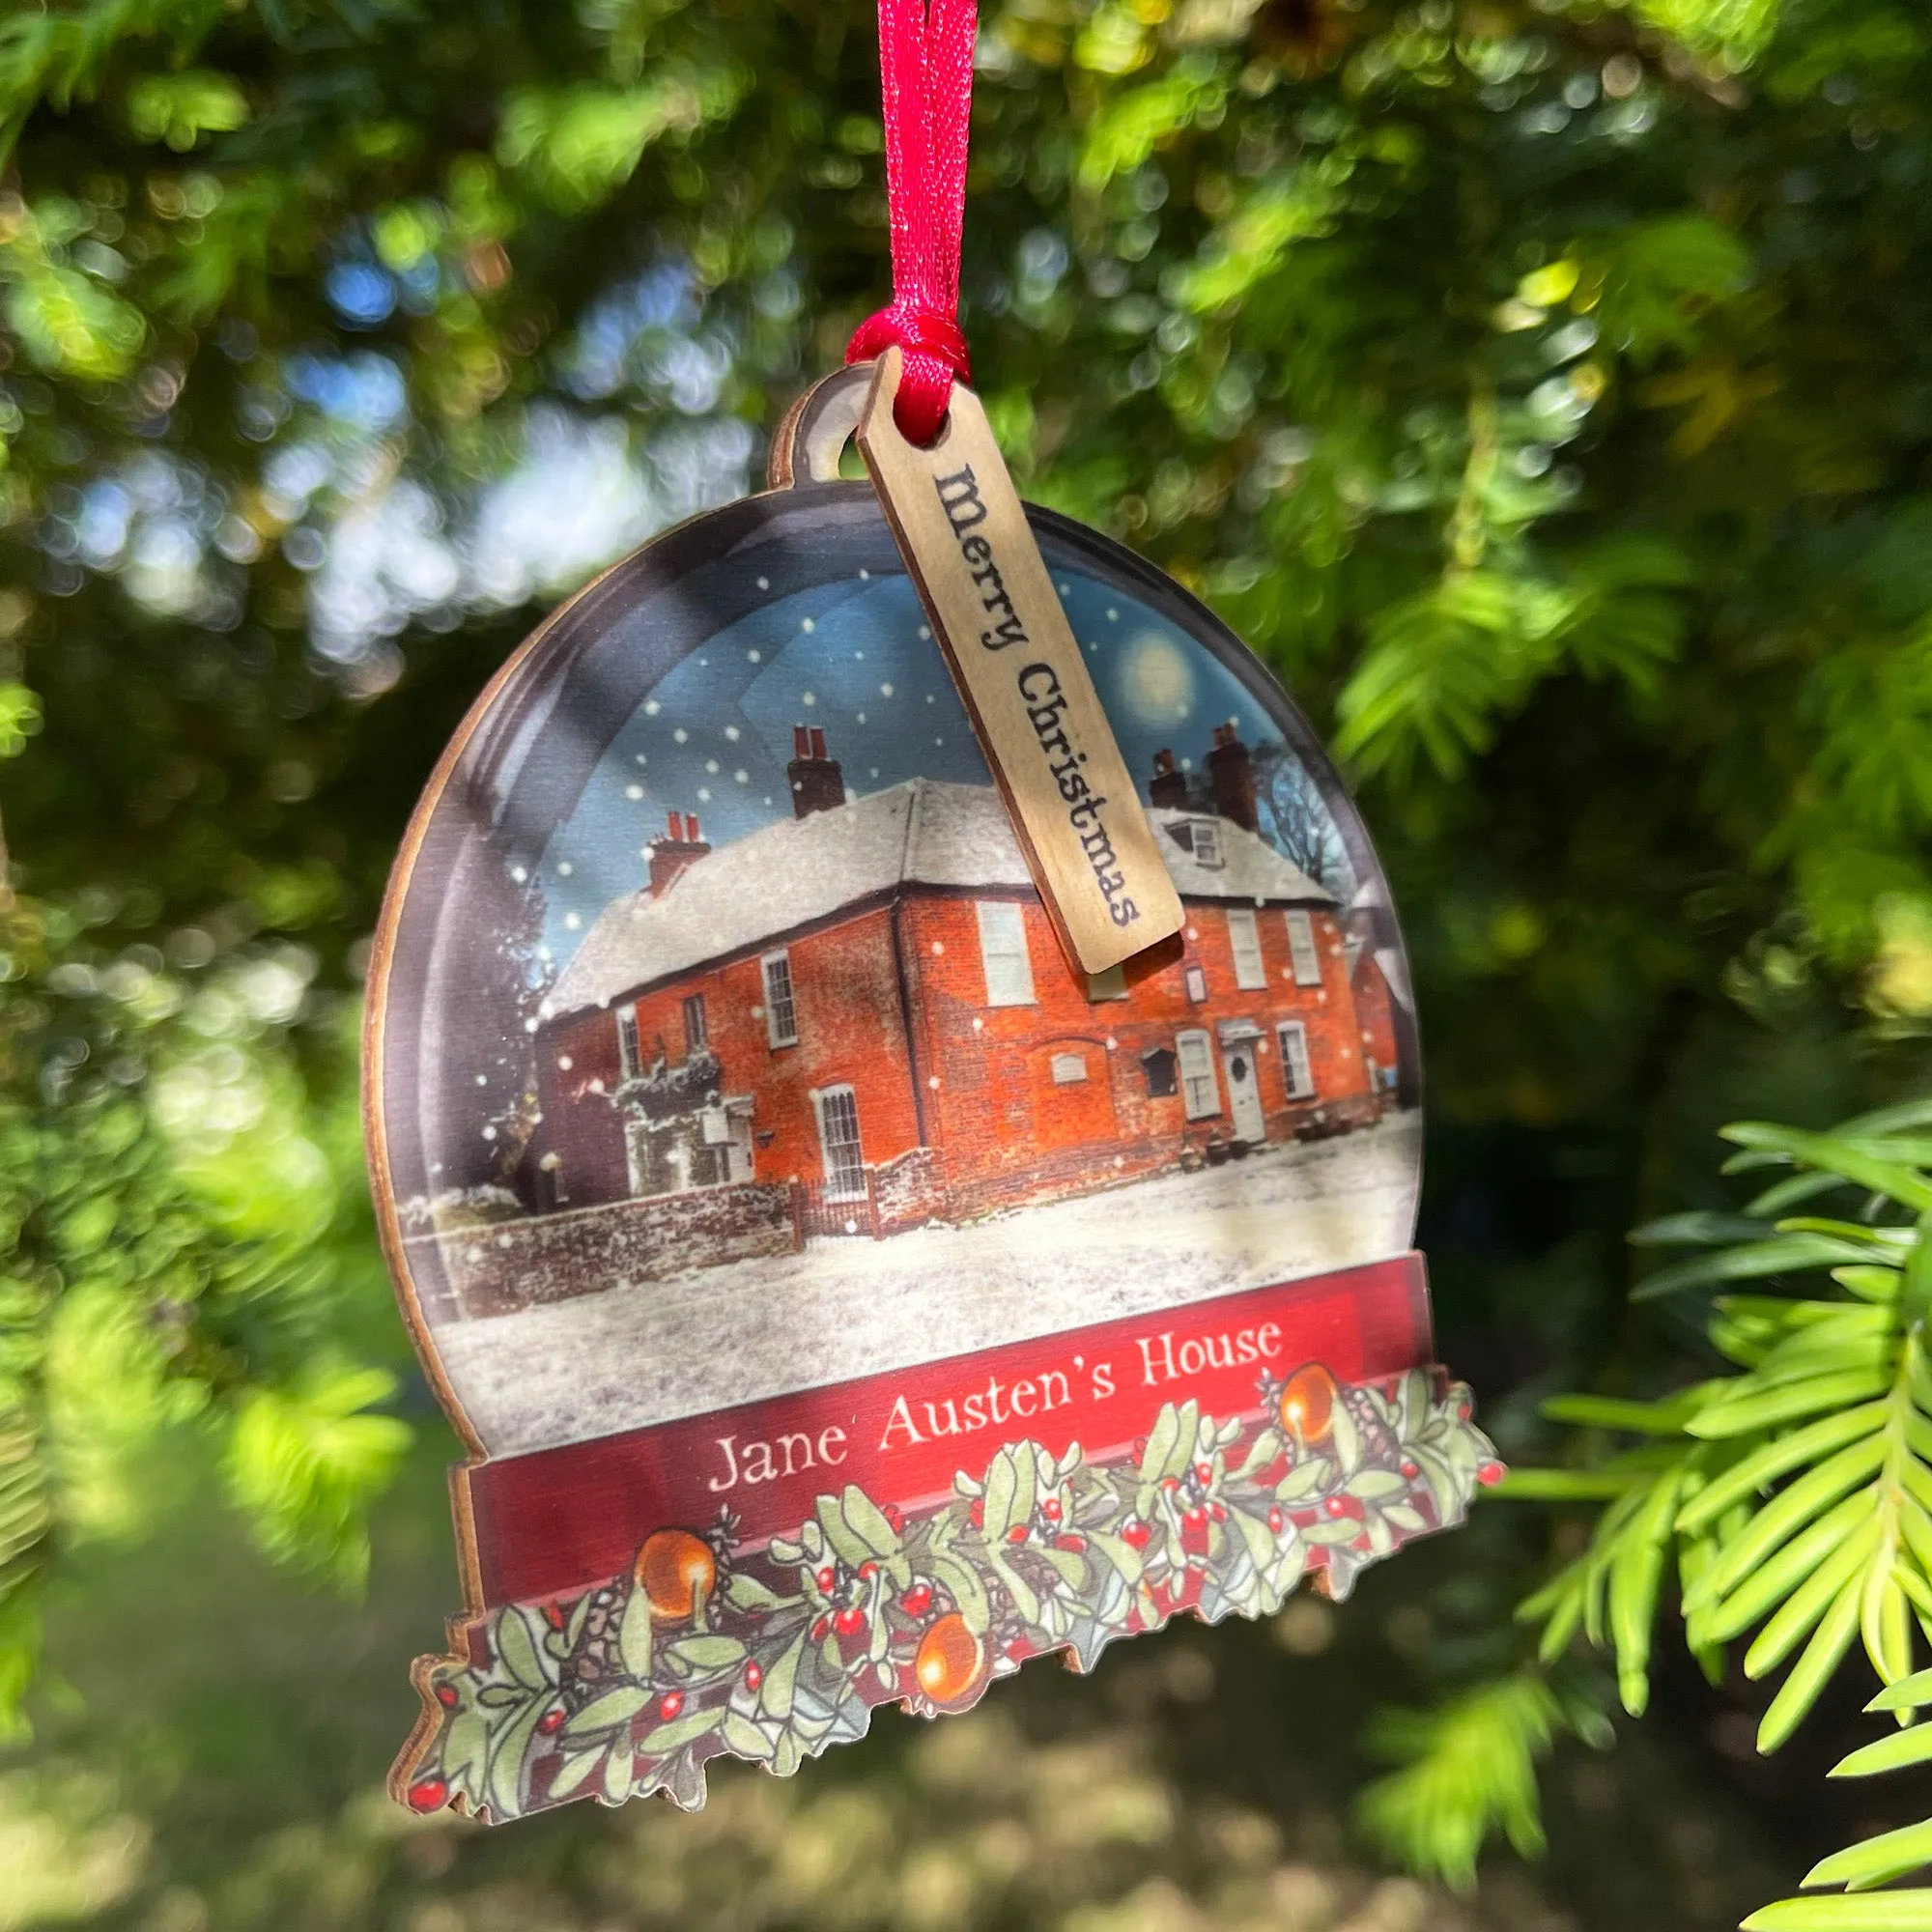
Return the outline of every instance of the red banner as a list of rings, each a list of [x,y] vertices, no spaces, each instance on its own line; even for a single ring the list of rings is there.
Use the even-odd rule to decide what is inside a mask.
[[[1422,1256],[1409,1256],[1074,1330],[458,1470],[459,1499],[472,1521],[484,1605],[574,1594],[626,1569],[646,1535],[670,1523],[702,1529],[725,1508],[738,1518],[741,1547],[795,1530],[819,1494],[854,1483],[909,1514],[949,1494],[955,1469],[979,1470],[1001,1444],[1029,1436],[1057,1454],[1077,1440],[1094,1462],[1143,1436],[1163,1404],[1193,1399],[1217,1418],[1250,1414],[1262,1406],[1261,1382],[1319,1360],[1346,1382],[1386,1377],[1427,1362],[1433,1353]]]

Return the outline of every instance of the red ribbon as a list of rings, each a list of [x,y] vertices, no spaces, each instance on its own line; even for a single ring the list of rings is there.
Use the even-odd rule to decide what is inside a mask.
[[[977,12],[976,0],[879,0],[882,86],[894,293],[893,301],[860,326],[847,348],[847,363],[871,359],[895,343],[904,353],[904,368],[894,413],[900,431],[919,446],[930,443],[944,421],[953,379],[971,377],[967,348],[957,318],[962,223]]]

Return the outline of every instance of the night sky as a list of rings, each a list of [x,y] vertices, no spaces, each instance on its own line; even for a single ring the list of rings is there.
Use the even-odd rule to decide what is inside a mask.
[[[540,863],[548,912],[544,938],[561,966],[607,905],[646,881],[649,840],[664,834],[668,810],[696,813],[714,847],[741,838],[791,810],[786,773],[795,723],[821,727],[850,793],[864,795],[920,776],[988,784],[991,778],[908,577],[895,573],[819,586],[782,598],[722,631],[671,671],[613,740],[570,816],[554,833]],[[1129,767],[1145,790],[1155,750],[1170,747],[1184,765],[1203,767],[1215,724],[1233,720],[1250,747],[1279,735],[1232,674],[1187,634],[1117,588],[1065,572],[1054,580]]]

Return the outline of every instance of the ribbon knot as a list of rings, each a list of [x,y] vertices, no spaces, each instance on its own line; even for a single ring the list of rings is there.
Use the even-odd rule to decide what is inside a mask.
[[[944,422],[953,379],[970,377],[967,348],[957,318],[961,241],[977,0],[879,0],[882,90],[894,291],[893,301],[861,324],[847,347],[847,363],[868,360],[895,344],[902,350],[905,363],[894,413],[901,433],[917,445],[930,444]]]

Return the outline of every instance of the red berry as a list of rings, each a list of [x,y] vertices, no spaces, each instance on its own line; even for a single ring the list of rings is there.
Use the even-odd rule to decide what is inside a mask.
[[[660,1700],[659,1709],[661,1717],[667,1720],[674,1719],[682,1710],[685,1700],[683,1692],[671,1690],[665,1693]]]
[[[1063,1514],[1063,1508],[1058,1496],[1049,1496],[1041,1503],[1040,1512],[1045,1520],[1058,1523]]]
[[[1066,1533],[1055,1538],[1055,1548],[1063,1551],[1077,1553],[1084,1550],[1087,1547],[1086,1537],[1076,1533]]]
[[[812,1625],[810,1634],[813,1641],[823,1640],[830,1627],[830,1621],[828,1617],[821,1615]]]
[[[815,1581],[820,1591],[828,1593],[834,1589],[838,1580],[836,1569],[829,1565],[820,1568],[816,1573]]]
[[[1211,1464],[1206,1462],[1196,1463],[1194,1472],[1198,1482],[1204,1486],[1212,1480],[1212,1471]]]
[[[565,1613],[561,1605],[554,1602],[545,1604],[542,1607],[542,1612],[546,1620],[553,1629],[561,1629],[566,1621]]]
[[[903,1517],[901,1512],[895,1505],[888,1504],[883,1506],[882,1511],[889,1524],[895,1534],[901,1531],[903,1524]]]
[[[1197,1529],[1205,1525],[1208,1520],[1208,1514],[1205,1508],[1193,1507],[1183,1512],[1182,1522],[1188,1528]]]
[[[420,1781],[409,1789],[408,1802],[412,1809],[421,1815],[442,1808],[449,1796],[446,1782],[439,1777],[431,1777]]]
[[[1144,1549],[1151,1540],[1152,1529],[1151,1524],[1138,1519],[1130,1519],[1121,1529],[1122,1540],[1130,1548],[1136,1550]]]
[[[543,1735],[552,1735],[562,1726],[566,1720],[566,1712],[560,1707],[548,1711],[540,1720],[538,1728]]]
[[[445,1708],[454,1708],[460,1699],[454,1685],[443,1683],[436,1686],[435,1694],[439,1702]]]
[[[1350,1514],[1347,1499],[1340,1496],[1332,1496],[1326,1499],[1323,1506],[1326,1514],[1332,1519],[1341,1519]]]
[[[1026,1541],[1029,1533],[1027,1525],[1023,1523],[1017,1523],[1012,1526],[1008,1533],[1008,1542],[1017,1545]]]
[[[1496,1462],[1491,1461],[1483,1463],[1477,1471],[1478,1480],[1484,1487],[1493,1487],[1502,1481],[1506,1473],[1503,1465]]]
[[[1215,1522],[1225,1521],[1228,1514],[1226,1507],[1218,1501],[1212,1501],[1208,1506],[1208,1513]]]
[[[857,1575],[861,1580],[869,1580],[878,1574],[878,1566],[875,1561],[867,1560],[859,1567]]]
[[[839,1609],[833,1617],[833,1627],[838,1634],[843,1636],[855,1634],[865,1628],[867,1620],[864,1612],[856,1606],[848,1605]]]
[[[907,1615],[916,1618],[921,1617],[931,1605],[933,1594],[930,1585],[921,1582],[906,1591],[900,1600],[901,1607]]]
[[[743,1677],[743,1681],[747,1689],[752,1691],[757,1691],[762,1681],[762,1669],[754,1659],[748,1662]]]
[[[969,1524],[976,1530],[983,1527],[984,1511],[983,1498],[975,1498],[969,1511]]]
[[[1419,1466],[1411,1460],[1404,1460],[1400,1465],[1400,1473],[1405,1479],[1412,1481],[1420,1474]]]
[[[1171,1494],[1177,1492],[1179,1486],[1178,1478],[1171,1476],[1162,1478],[1159,1486],[1162,1491]]]
[[[1457,1420],[1464,1422],[1469,1421],[1472,1413],[1470,1406],[1467,1403],[1459,1403],[1456,1411]]]
[[[1267,1524],[1271,1533],[1279,1534],[1284,1526],[1284,1519],[1282,1511],[1277,1507],[1270,1507],[1267,1518]]]

